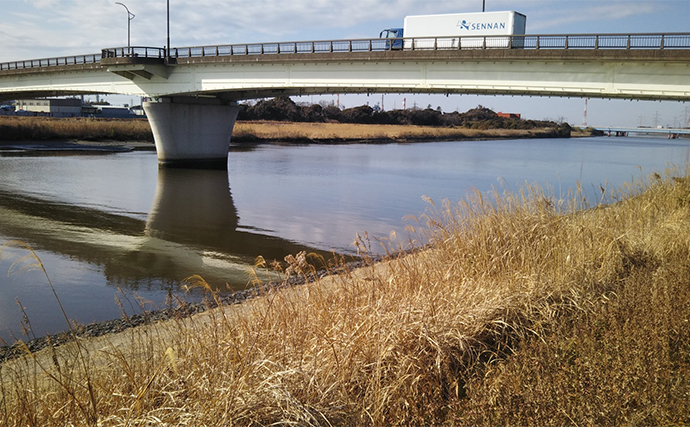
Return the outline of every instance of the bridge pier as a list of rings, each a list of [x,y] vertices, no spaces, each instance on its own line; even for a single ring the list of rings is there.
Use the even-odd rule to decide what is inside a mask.
[[[143,103],[153,132],[159,166],[166,167],[217,169],[227,169],[227,159],[231,135],[239,110],[238,106],[235,102],[225,103],[218,99],[210,98],[176,97],[167,97]]]

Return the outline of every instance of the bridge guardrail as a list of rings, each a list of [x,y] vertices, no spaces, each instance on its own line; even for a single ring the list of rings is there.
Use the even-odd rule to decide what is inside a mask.
[[[171,48],[171,57],[175,58],[217,56],[246,55],[285,54],[310,53],[380,51],[385,49],[386,39],[362,39],[357,40],[314,41],[298,42],[283,42],[204,46],[176,48]]]
[[[395,43],[395,39],[372,38],[368,39],[284,42],[216,45],[176,48],[171,48],[170,58],[186,58],[216,56],[255,55],[309,54],[341,52],[359,52],[392,50],[398,46],[403,46],[402,50],[451,50],[477,49],[524,49],[528,50],[551,49],[557,50],[580,49],[590,50],[619,49],[648,49],[652,50],[675,49],[690,49],[690,33],[642,33],[638,34],[596,34],[544,35],[480,36],[408,38],[399,39],[403,43]],[[8,62],[0,63],[0,71],[94,63],[98,63],[103,59],[132,57],[166,59],[168,53],[165,48],[135,46],[103,49],[100,54],[92,54]]]
[[[27,60],[6,62],[0,64],[0,71],[25,69],[45,67],[62,66],[70,65],[89,64],[99,63],[101,58],[101,54],[89,54],[85,55],[80,55]]]
[[[443,37],[408,38],[399,39],[403,43],[394,43],[395,39],[363,39],[324,41],[286,42],[202,46],[178,48],[172,48],[170,53],[172,58],[187,58],[213,56],[254,55],[309,53],[356,52],[392,50],[392,46],[404,46],[403,50],[451,50],[474,49],[500,49],[513,48],[538,50],[539,49],[588,49],[592,50],[609,49],[651,49],[655,50],[672,49],[690,49],[690,33],[670,33],[666,34],[615,34],[535,35]]]
[[[524,49],[589,49],[593,50],[606,49],[650,49],[654,50],[673,49],[690,49],[690,34],[684,33],[671,33],[669,34],[626,34],[592,35],[588,34],[576,35],[546,35],[524,36]]]
[[[166,49],[164,48],[139,46],[132,46],[128,47],[109,48],[101,50],[101,59],[122,58],[153,58],[164,59],[166,56]]]

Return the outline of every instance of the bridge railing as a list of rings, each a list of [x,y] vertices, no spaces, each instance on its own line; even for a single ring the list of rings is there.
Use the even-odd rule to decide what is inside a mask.
[[[591,49],[595,50],[602,49],[651,49],[655,50],[672,49],[690,49],[690,34],[684,33],[671,33],[669,34],[620,34],[598,35],[587,34],[577,35],[544,35],[524,36],[524,49]]]
[[[173,48],[169,53],[171,58],[187,58],[215,56],[310,54],[341,52],[367,52],[380,51],[495,49],[523,49],[527,50],[550,49],[587,49],[592,50],[615,49],[647,49],[652,50],[675,49],[690,49],[690,33],[646,33],[644,34],[600,34],[481,36],[404,38],[400,39],[383,39],[379,38],[323,41],[309,41],[219,45]],[[104,59],[133,57],[166,59],[168,53],[165,48],[135,46],[103,49],[100,54],[82,55],[0,63],[0,71],[96,63]]]
[[[213,56],[253,55],[264,55],[310,53],[354,52],[396,50],[451,50],[474,49],[504,49],[508,48],[519,49],[588,49],[592,50],[605,49],[690,49],[690,33],[671,33],[667,34],[617,34],[533,35],[491,36],[437,37],[390,39],[362,39],[327,41],[285,42],[204,46],[173,48],[170,53],[172,58],[187,58]]]
[[[178,58],[186,58],[212,56],[253,55],[319,53],[375,51],[381,51],[386,49],[386,39],[359,39],[357,40],[315,41],[297,42],[283,42],[203,46],[176,48],[171,48],[171,57]]]
[[[47,67],[73,65],[99,63],[101,58],[101,54],[89,54],[85,55],[81,55],[49,58],[26,60],[0,63],[0,71],[25,69]]]
[[[138,57],[147,58],[157,58],[162,59],[166,57],[166,48],[137,46],[131,46],[129,47],[124,47],[103,49],[101,53],[101,59],[124,58],[134,58]]]

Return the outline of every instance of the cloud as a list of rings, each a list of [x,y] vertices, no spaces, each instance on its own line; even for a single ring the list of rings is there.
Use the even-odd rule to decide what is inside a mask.
[[[184,20],[176,25],[184,36],[196,40],[208,38],[210,34],[222,35],[227,39],[246,41],[252,41],[252,36],[257,35],[262,39],[280,40],[285,36],[299,33],[306,29],[330,29],[335,37],[336,30],[353,26],[367,21],[397,17],[402,9],[411,8],[411,0],[393,1],[360,0],[356,1],[332,0],[294,1],[287,3],[281,0],[255,0],[250,6],[239,2],[227,2],[220,5],[214,0],[197,0],[193,6],[183,6],[175,15],[184,16]],[[202,28],[209,29],[208,33],[199,30]]]
[[[49,8],[54,7],[60,4],[61,0],[24,0],[25,3],[27,3],[32,7],[38,9]]]
[[[543,10],[538,9],[534,11],[529,27],[531,31],[537,31],[542,29],[553,28],[559,29],[568,24],[589,23],[596,21],[616,22],[628,18],[645,16],[659,12],[661,8],[665,8],[663,4],[657,3],[623,0],[617,0],[604,5],[602,1],[579,0],[581,1],[562,2],[562,6]]]

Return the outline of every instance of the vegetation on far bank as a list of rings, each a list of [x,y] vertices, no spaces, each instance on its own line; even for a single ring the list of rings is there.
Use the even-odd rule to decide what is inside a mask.
[[[492,110],[480,105],[463,113],[457,112],[441,112],[440,107],[436,110],[429,107],[425,109],[413,108],[398,110],[381,111],[366,105],[342,109],[334,105],[308,104],[301,105],[296,103],[289,97],[278,97],[258,101],[252,104],[240,104],[239,120],[248,121],[260,120],[321,123],[327,122],[369,124],[405,125],[442,127],[458,127],[468,129],[511,129],[564,128],[571,129],[567,124],[546,120],[526,120],[515,117],[502,117]]]
[[[388,260],[302,286],[260,291],[251,302],[93,340],[81,340],[0,364],[0,425],[316,425],[690,425],[690,177],[657,175],[619,191],[602,188],[601,198],[609,205],[588,206],[579,192],[559,201],[539,189],[527,187],[518,194],[479,194],[458,203],[429,204],[429,212],[408,231],[430,245],[411,255],[391,255]],[[289,267],[278,276],[309,274],[323,262],[304,253],[287,259]],[[411,241],[394,235],[385,244],[393,254]],[[365,259],[372,243],[363,235],[357,245]],[[202,278],[193,278],[189,285],[205,287]],[[271,268],[261,258],[256,268]]]
[[[342,110],[334,106],[323,107],[317,104],[307,107],[298,105],[288,98],[276,98],[249,105],[243,104],[233,134],[233,142],[263,142],[274,141],[297,142],[333,142],[362,141],[383,142],[413,140],[555,137],[570,137],[571,128],[567,124],[500,117],[494,112],[481,106],[464,113],[442,113],[436,110],[397,110],[386,112],[375,112],[369,105]],[[41,117],[0,116],[0,141],[35,141],[58,140],[107,141],[153,141],[153,134],[146,119],[51,118]]]

